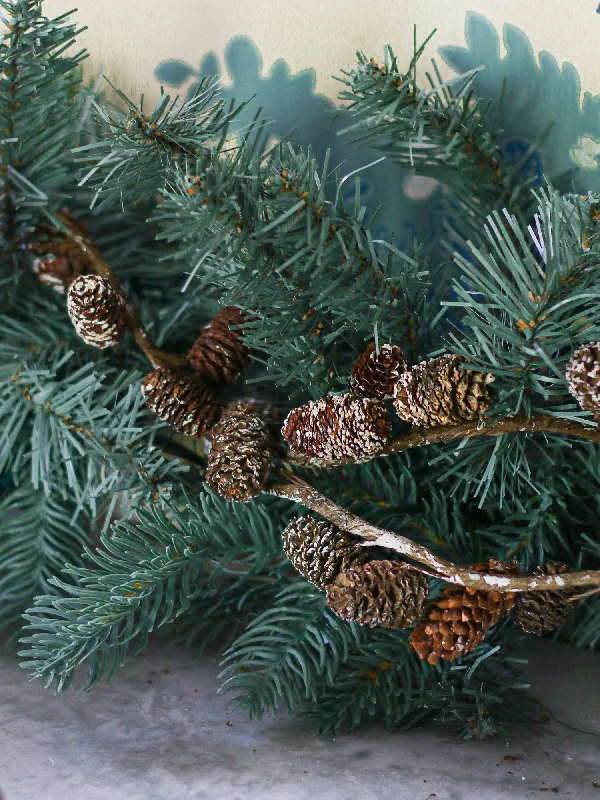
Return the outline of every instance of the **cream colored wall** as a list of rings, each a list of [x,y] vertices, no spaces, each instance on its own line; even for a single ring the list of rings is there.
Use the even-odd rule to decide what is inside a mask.
[[[317,70],[317,90],[333,98],[338,86],[331,76],[354,64],[354,51],[358,49],[379,57],[385,44],[390,43],[398,54],[410,55],[412,48],[412,25],[417,23],[420,40],[436,26],[434,45],[464,44],[464,23],[466,10],[481,12],[500,30],[505,22],[519,26],[529,37],[536,53],[547,49],[559,62],[568,61],[575,65],[581,76],[583,90],[600,94],[600,14],[596,13],[596,0],[438,0],[297,0],[171,0],[79,0],[78,22],[90,28],[80,39],[92,54],[85,67],[90,74],[102,69],[120,88],[136,97],[141,91],[154,95],[157,91],[152,69],[163,59],[180,58],[196,66],[205,51],[214,50],[220,58],[226,43],[235,35],[246,34],[256,43],[264,59],[263,68],[267,70],[277,58],[285,58],[293,73],[311,67]],[[69,0],[46,0],[46,14],[51,15],[65,12],[73,7]]]

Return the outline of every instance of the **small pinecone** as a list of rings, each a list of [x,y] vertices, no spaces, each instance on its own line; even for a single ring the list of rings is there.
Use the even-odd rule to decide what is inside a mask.
[[[33,269],[41,282],[53,288],[61,294],[65,294],[73,280],[89,270],[89,261],[84,256],[80,249],[67,240],[49,240],[29,243],[29,250],[38,257],[33,260]]]
[[[491,393],[488,385],[495,379],[491,374],[466,370],[460,366],[460,356],[448,354],[422,362],[403,374],[396,385],[394,404],[397,412],[401,419],[414,425],[427,427],[452,425],[482,417],[491,404]]]
[[[291,411],[286,418],[282,431],[283,436],[293,450],[307,456],[324,461],[358,461],[367,460],[382,450],[391,438],[391,419],[383,404],[373,399],[355,397],[349,394],[331,395],[308,403]]]
[[[202,379],[217,384],[234,383],[248,366],[250,362],[249,352],[245,345],[240,341],[240,330],[231,330],[230,326],[241,325],[245,319],[244,313],[234,306],[226,306],[220,310],[210,323],[205,326],[188,354],[188,361],[197,374]]]
[[[369,344],[365,352],[360,355],[353,368],[352,374],[348,381],[349,389],[356,394],[381,400],[388,399],[393,396],[395,386],[400,376],[406,369],[406,363],[400,348],[391,344],[383,344],[377,353],[373,344]]]
[[[582,409],[598,414],[600,413],[600,342],[591,342],[579,347],[573,355],[567,366],[565,375],[570,393],[575,397]]]
[[[309,515],[292,520],[285,529],[282,535],[284,551],[295,568],[305,577],[319,588],[324,589],[343,571],[365,562],[368,558],[368,554],[355,539],[328,522],[318,520]]]
[[[570,588],[563,591],[537,591],[523,593],[516,604],[515,621],[524,632],[540,636],[554,632],[573,612],[574,604],[569,600],[578,590]],[[548,562],[544,568],[538,567],[534,574],[539,576],[550,575],[557,575],[567,571],[567,565],[552,562]]]
[[[206,476],[206,483],[225,499],[242,502],[246,502],[260,493],[268,478],[271,464],[272,440],[266,419],[251,405],[242,402],[229,406],[213,429]]]
[[[158,367],[143,378],[142,393],[146,399],[148,407],[162,420],[172,426],[177,432],[196,437],[204,434],[218,418],[219,408],[215,389],[206,386],[194,376],[181,369],[171,369]]]
[[[126,330],[126,305],[121,295],[114,288],[108,280],[96,275],[84,275],[77,278],[72,282],[68,292],[67,305],[69,315],[79,336],[88,344],[102,349],[113,346],[122,340]]]
[[[340,574],[327,588],[327,601],[330,608],[343,619],[372,627],[397,628],[405,628],[411,625],[421,616],[429,591],[429,585],[425,576],[408,564],[381,560],[353,566]]]
[[[474,649],[482,642],[487,632],[504,616],[510,612],[515,602],[515,593],[502,593],[495,591],[482,591],[466,587],[446,587],[440,596],[430,604],[427,614],[427,619],[418,624],[411,635],[411,645],[421,658],[426,660],[431,664],[436,664],[440,658],[449,661],[453,661]],[[480,572],[489,572],[496,575],[521,574],[518,566],[513,563],[501,563],[493,560],[486,563],[474,565],[471,569]]]

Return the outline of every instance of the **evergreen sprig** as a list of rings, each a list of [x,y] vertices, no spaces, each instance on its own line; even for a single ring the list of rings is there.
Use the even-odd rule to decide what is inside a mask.
[[[358,51],[356,69],[342,72],[340,98],[346,102],[345,114],[357,118],[340,133],[351,135],[351,141],[361,146],[374,146],[400,165],[413,169],[416,173],[442,182],[452,190],[447,206],[445,246],[451,251],[470,240],[479,242],[481,226],[487,215],[504,207],[524,220],[528,218],[531,201],[529,190],[538,177],[531,170],[533,147],[515,164],[509,163],[498,144],[498,120],[489,118],[491,102],[485,103],[475,96],[473,85],[479,68],[443,82],[435,60],[431,61],[431,71],[425,71],[426,86],[417,84],[417,69],[433,32],[419,48],[415,47],[413,56],[406,70],[402,70],[392,49],[387,46],[382,64]]]
[[[51,20],[42,15],[42,0],[3,0],[0,4],[6,31],[0,44],[0,127],[4,132],[0,156],[0,182],[2,198],[0,208],[0,246],[3,256],[5,279],[14,277],[16,266],[23,266],[23,243],[31,234],[39,213],[36,208],[49,202],[56,204],[64,200],[63,190],[72,173],[72,156],[69,149],[75,144],[76,124],[80,114],[79,95],[80,73],[78,67],[87,54],[84,50],[73,51],[71,47],[82,30],[69,22],[70,12]]]
[[[86,567],[69,566],[63,571],[70,582],[55,576],[50,582],[63,596],[40,596],[25,617],[29,622],[28,635],[22,640],[29,648],[21,654],[28,658],[28,666],[47,686],[55,682],[58,691],[68,688],[79,665],[87,665],[85,688],[91,688],[103,679],[109,679],[119,666],[145,646],[149,633],[186,611],[200,587],[217,587],[221,579],[228,583],[239,584],[271,568],[271,562],[281,561],[280,548],[271,520],[264,507],[258,505],[234,507],[207,491],[194,503],[189,502],[181,508],[171,504],[154,505],[149,511],[139,511],[139,524],[117,523],[110,534],[103,534],[99,549],[85,549]]]

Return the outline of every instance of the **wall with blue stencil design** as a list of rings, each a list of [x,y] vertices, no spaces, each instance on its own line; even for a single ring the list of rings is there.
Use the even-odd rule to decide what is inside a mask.
[[[546,176],[565,191],[574,186],[579,191],[600,190],[600,97],[585,93],[582,100],[579,73],[571,64],[560,65],[549,52],[539,53],[539,65],[527,34],[513,25],[505,25],[501,36],[492,23],[480,14],[468,13],[465,27],[466,47],[444,46],[438,48],[439,55],[457,74],[483,65],[475,80],[476,94],[492,103],[491,115],[498,111],[503,130],[500,143],[509,159],[519,162],[532,145],[537,145],[528,165],[536,174],[538,186]],[[321,161],[329,149],[331,166],[339,165],[343,175],[379,158],[376,152],[356,149],[339,133],[344,123],[335,114],[336,107],[331,101],[315,92],[315,73],[311,69],[292,75],[284,59],[277,60],[264,76],[261,55],[254,43],[246,37],[236,37],[229,42],[221,59],[213,52],[199,54],[197,66],[175,58],[164,61],[156,67],[155,76],[163,85],[193,92],[198,78],[206,76],[229,77],[231,83],[223,88],[224,98],[240,101],[253,99],[237,120],[237,129],[247,126],[260,106],[274,138],[286,138],[304,147],[311,146]],[[377,235],[385,236],[394,231],[400,249],[409,249],[413,237],[428,245],[434,245],[440,235],[442,187],[434,181],[416,181],[409,171],[382,162],[361,173],[361,197],[372,212],[382,203],[384,207],[378,218]],[[354,189],[353,181],[347,181],[346,198],[351,199]],[[506,82],[506,88],[501,106],[497,108]],[[507,51],[501,56],[501,42]]]

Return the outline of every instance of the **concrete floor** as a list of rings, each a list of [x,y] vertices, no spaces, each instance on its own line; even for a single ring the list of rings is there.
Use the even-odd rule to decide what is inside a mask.
[[[101,686],[89,695],[72,690],[59,698],[28,681],[13,655],[0,653],[0,787],[3,800],[298,800],[480,800],[561,797],[577,800],[600,800],[600,657],[540,641],[533,644],[529,671],[538,695],[554,716],[541,735],[531,734],[521,741],[460,742],[431,730],[398,733],[376,727],[331,739],[316,738],[301,723],[285,718],[251,723],[243,712],[228,713],[224,697],[216,694],[218,668],[216,660],[156,645],[123,669],[109,686]]]

